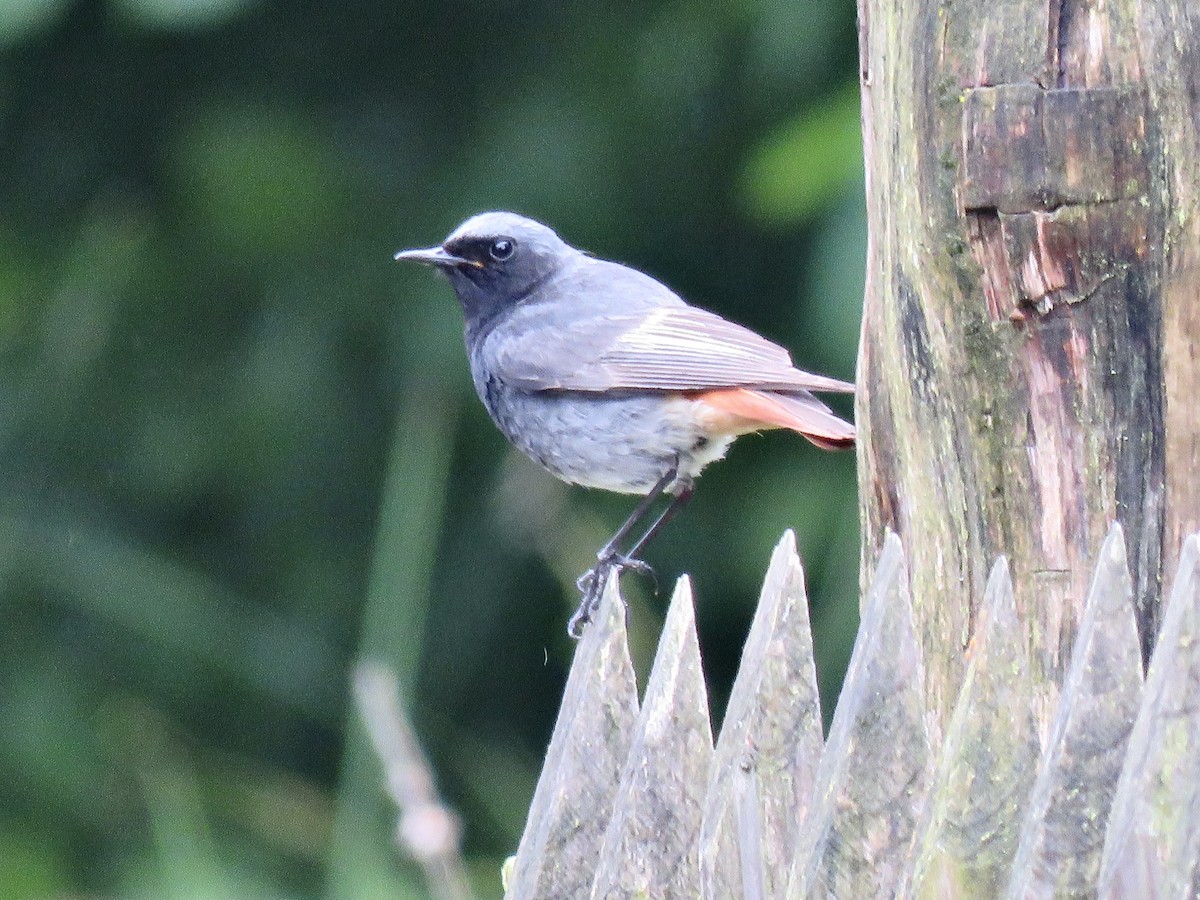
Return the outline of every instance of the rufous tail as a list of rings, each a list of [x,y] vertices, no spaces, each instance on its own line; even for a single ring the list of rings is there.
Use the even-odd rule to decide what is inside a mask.
[[[821,401],[806,391],[784,393],[772,390],[744,388],[732,388],[705,392],[700,396],[707,403],[727,414],[743,419],[752,424],[758,423],[758,427],[776,427],[790,429],[800,434],[815,445],[829,450],[848,449],[855,445],[856,427],[837,416]]]

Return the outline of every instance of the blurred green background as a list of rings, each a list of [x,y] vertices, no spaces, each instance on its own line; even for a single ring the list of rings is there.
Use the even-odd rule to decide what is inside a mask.
[[[471,212],[507,207],[551,223],[569,242],[649,271],[684,295],[789,345],[800,366],[852,378],[861,302],[865,235],[853,4],[811,0],[435,3],[232,0],[0,0],[0,603],[0,897],[425,897],[424,885],[391,844],[393,814],[349,699],[349,671],[360,657],[395,667],[444,794],[465,821],[465,851],[480,897],[499,896],[499,864],[515,848],[573,651],[563,629],[577,599],[572,582],[633,501],[568,488],[511,453],[472,394],[452,292],[430,272],[390,261],[396,248],[434,244]],[[627,576],[636,660],[644,680],[673,577],[692,572],[714,714],[719,720],[772,545],[793,526],[807,567],[825,706],[834,698],[856,624],[858,537],[853,454],[823,454],[789,433],[744,438],[701,482],[695,501],[648,552],[664,588]]]

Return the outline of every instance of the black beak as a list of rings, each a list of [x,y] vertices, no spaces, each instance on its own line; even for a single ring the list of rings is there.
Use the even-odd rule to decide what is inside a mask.
[[[398,261],[410,260],[443,268],[453,268],[461,266],[480,267],[480,264],[472,260],[456,256],[448,252],[441,246],[431,248],[403,250],[396,253],[393,258]]]

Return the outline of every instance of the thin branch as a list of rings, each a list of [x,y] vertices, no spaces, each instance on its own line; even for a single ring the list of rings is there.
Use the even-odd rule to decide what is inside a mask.
[[[460,845],[461,825],[455,813],[446,806],[438,795],[431,768],[418,742],[400,701],[397,679],[388,666],[364,661],[356,669],[353,682],[357,705],[374,747],[384,767],[387,789],[399,810],[396,838],[398,846],[420,866],[435,900],[471,900],[472,894],[463,864]]]

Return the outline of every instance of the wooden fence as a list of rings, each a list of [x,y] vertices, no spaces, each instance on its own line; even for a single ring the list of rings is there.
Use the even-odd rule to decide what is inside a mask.
[[[900,540],[889,536],[863,609],[861,628],[827,740],[823,740],[803,574],[790,532],[775,549],[721,732],[713,742],[688,580],[678,582],[643,699],[639,703],[616,585],[610,582],[599,616],[580,643],[518,852],[507,869],[506,897],[515,900],[574,898],[701,898],[1040,897],[1067,896],[1192,898],[1200,887],[1200,542],[1187,539],[1149,669],[1144,680],[1122,531],[1114,525],[1103,546],[1052,724],[1043,736],[1034,713],[1034,688],[1005,559],[995,563],[974,633],[960,696],[942,735],[925,707],[923,667]]]

